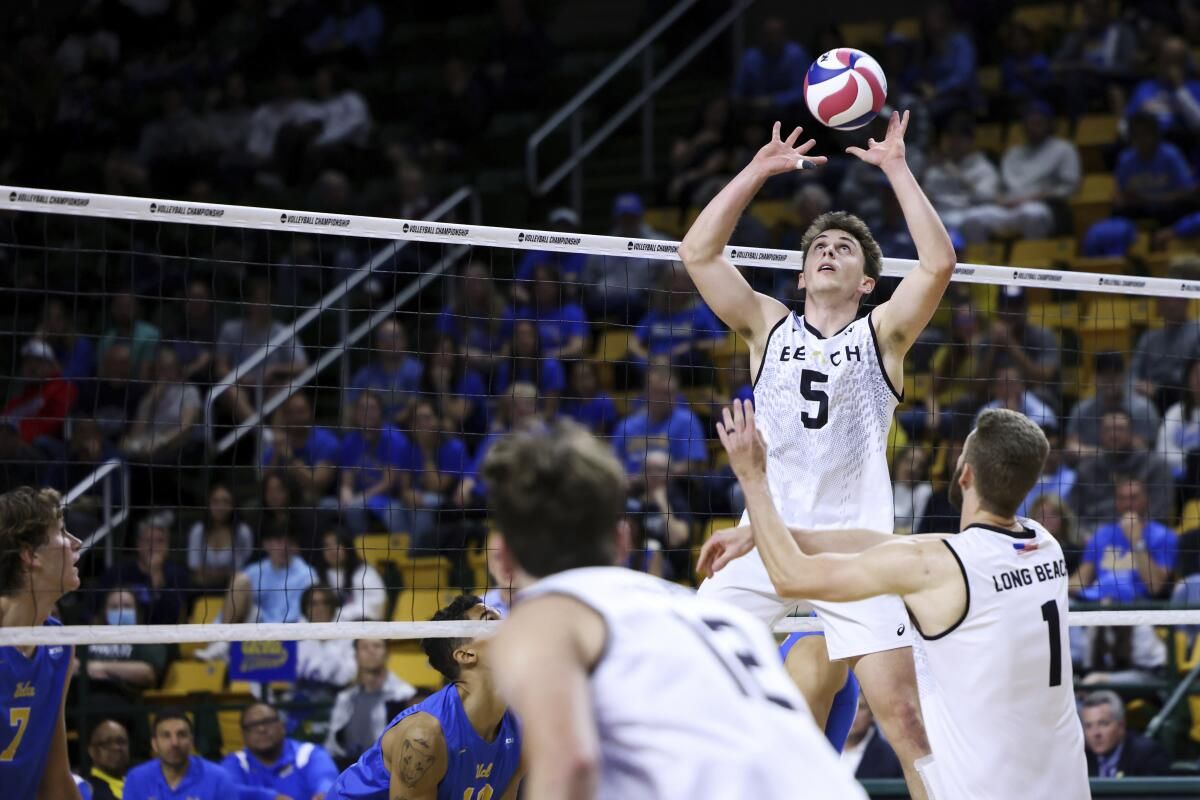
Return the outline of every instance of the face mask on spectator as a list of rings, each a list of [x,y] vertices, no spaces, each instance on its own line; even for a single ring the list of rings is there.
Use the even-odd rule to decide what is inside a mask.
[[[127,625],[135,625],[137,622],[136,613],[136,609],[128,607],[122,607],[115,609],[110,609],[106,611],[107,622],[110,626]]]

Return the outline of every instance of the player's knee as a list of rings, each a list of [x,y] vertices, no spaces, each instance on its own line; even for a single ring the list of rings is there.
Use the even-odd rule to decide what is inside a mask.
[[[898,739],[911,747],[924,751],[929,750],[918,699],[902,694],[896,694],[885,703],[881,712],[873,704],[872,709],[880,720],[881,725],[890,729],[887,733],[889,740]]]

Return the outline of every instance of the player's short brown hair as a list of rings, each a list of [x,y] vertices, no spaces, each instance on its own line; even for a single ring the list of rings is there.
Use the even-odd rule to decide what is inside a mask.
[[[856,215],[843,211],[832,211],[819,215],[809,226],[801,239],[800,250],[806,254],[813,240],[821,234],[829,230],[842,230],[858,241],[864,253],[864,271],[867,276],[878,281],[882,270],[882,251],[866,223]]]
[[[1049,448],[1049,443],[1042,429],[1025,415],[1006,409],[988,409],[981,414],[966,446],[965,459],[974,470],[975,486],[983,510],[1005,517],[1013,516],[1040,476]]]
[[[490,449],[482,468],[491,516],[522,569],[536,578],[578,567],[612,565],[615,558],[615,531],[626,505],[626,472],[609,447],[574,422],[561,421],[545,429],[512,433]]]
[[[47,488],[39,489],[23,486],[0,495],[0,595],[10,596],[25,586],[23,554],[35,550],[47,541],[49,530],[57,525],[63,516],[61,496],[57,491]]]

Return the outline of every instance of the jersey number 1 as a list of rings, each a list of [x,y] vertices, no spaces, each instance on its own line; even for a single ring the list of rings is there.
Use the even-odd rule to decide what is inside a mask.
[[[828,395],[823,389],[813,386],[827,383],[828,375],[812,370],[806,369],[801,372],[801,393],[805,400],[816,403],[818,407],[816,414],[811,414],[806,410],[801,413],[801,421],[806,428],[817,429],[824,427],[828,420],[828,414],[829,400]]]
[[[1049,681],[1049,686],[1054,687],[1062,684],[1062,652],[1059,609],[1055,600],[1051,600],[1041,605],[1042,618],[1047,623],[1049,631],[1050,664]]]

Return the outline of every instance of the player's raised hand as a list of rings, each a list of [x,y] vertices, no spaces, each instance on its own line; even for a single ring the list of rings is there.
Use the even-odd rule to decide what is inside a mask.
[[[797,146],[796,143],[804,130],[797,126],[785,140],[781,139],[781,123],[776,121],[773,127],[771,140],[759,150],[753,161],[769,175],[781,174],[799,169],[809,169],[827,162],[824,156],[810,156],[805,155],[815,146],[815,141],[810,139]]]
[[[896,163],[903,163],[905,159],[905,148],[904,137],[909,119],[909,111],[905,110],[902,114],[894,110],[890,118],[886,135],[882,142],[877,142],[874,138],[868,139],[868,149],[852,146],[845,149],[848,154],[853,155],[870,164],[884,168]]]
[[[716,531],[702,546],[696,568],[698,575],[713,576],[730,562],[750,552],[754,548],[753,531],[749,525]]]
[[[730,407],[723,409],[723,420],[717,423],[718,435],[730,458],[730,464],[736,476],[742,481],[766,475],[766,445],[755,424],[753,403],[748,400],[734,400]]]

